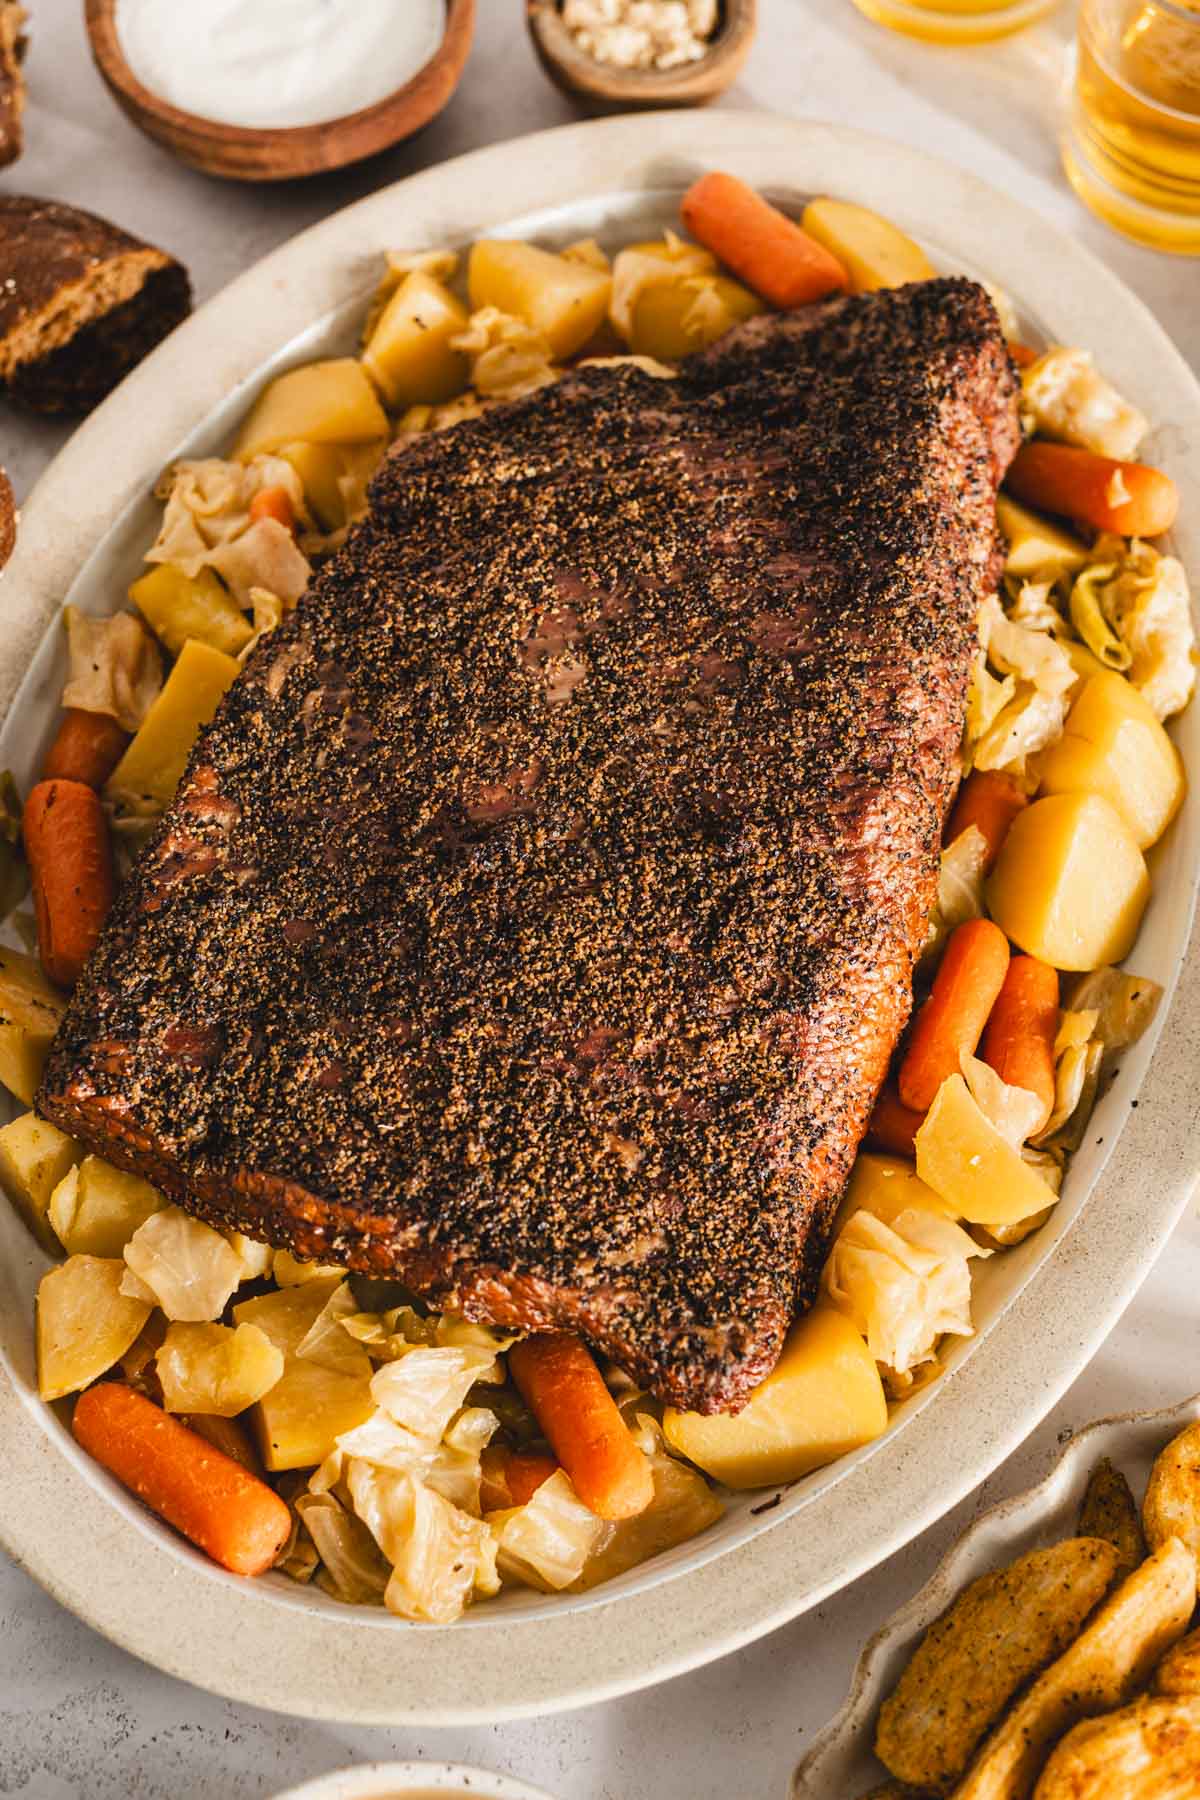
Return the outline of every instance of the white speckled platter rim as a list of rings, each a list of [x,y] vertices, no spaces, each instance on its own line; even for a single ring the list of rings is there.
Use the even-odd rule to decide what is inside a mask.
[[[1137,954],[1138,969],[1178,989],[1166,1019],[1130,1058],[1096,1118],[1103,1149],[1088,1147],[1050,1226],[990,1268],[1004,1271],[980,1297],[980,1338],[878,1444],[799,1485],[760,1518],[747,1513],[594,1596],[485,1606],[451,1629],[406,1626],[385,1616],[225,1576],[139,1515],[81,1455],[31,1389],[27,1252],[0,1219],[0,1435],[7,1451],[0,1493],[0,1543],[68,1608],[154,1666],[232,1697],[279,1710],[365,1722],[449,1724],[527,1715],[599,1700],[682,1673],[787,1621],[893,1553],[957,1502],[1023,1439],[1091,1357],[1143,1279],[1185,1204],[1200,1160],[1200,1124],[1189,1078],[1200,1063],[1200,955],[1187,951],[1200,849],[1200,802],[1195,793],[1157,856],[1156,895]],[[73,437],[31,497],[1,590],[0,710],[34,662],[16,710],[54,691],[38,646],[66,593],[104,575],[104,534],[144,504],[148,484],[207,417],[232,422],[268,366],[316,353],[368,292],[382,247],[461,242],[522,217],[530,229],[589,229],[639,196],[677,192],[704,167],[722,166],[784,198],[828,190],[878,207],[942,254],[941,261],[1004,281],[1047,334],[1084,344],[1158,425],[1151,449],[1185,488],[1178,552],[1200,570],[1200,390],[1148,311],[1087,253],[1005,196],[927,156],[864,134],[760,114],[644,115],[572,126],[473,154],[378,193],[327,220],[251,269],[170,338]],[[1191,768],[1200,768],[1200,709],[1191,709],[1180,736]],[[36,746],[11,740],[0,758],[31,764]]]
[[[875,1760],[871,1747],[879,1706],[895,1684],[921,1636],[969,1582],[1023,1554],[1076,1534],[1079,1508],[1090,1472],[1105,1457],[1128,1476],[1139,1504],[1152,1461],[1169,1440],[1200,1417],[1200,1394],[1167,1409],[1133,1412],[1093,1422],[1073,1435],[1059,1459],[1041,1482],[980,1515],[948,1551],[926,1584],[876,1632],[861,1652],[844,1705],[816,1737],[795,1771],[790,1800],[831,1800],[831,1796],[849,1796],[887,1779],[887,1771]]]

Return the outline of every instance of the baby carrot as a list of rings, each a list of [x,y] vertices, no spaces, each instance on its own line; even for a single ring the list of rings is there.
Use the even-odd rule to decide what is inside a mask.
[[[904,1106],[923,1113],[931,1106],[942,1081],[959,1072],[961,1055],[975,1052],[985,1024],[1003,984],[1010,960],[1008,942],[1003,932],[992,921],[982,918],[965,921],[951,933],[929,996],[918,1015],[898,1076],[899,1097]]]
[[[1009,340],[1008,348],[1011,359],[1017,366],[1022,368],[1030,366],[1039,359],[1040,353],[1029,346],[1017,340]]]
[[[695,182],[684,197],[680,211],[686,228],[761,297],[780,309],[793,308],[849,288],[847,272],[833,254],[739,179],[723,173],[707,173]]]
[[[914,1137],[924,1120],[924,1114],[907,1108],[902,1104],[894,1087],[889,1083],[880,1092],[867,1127],[867,1139],[874,1147],[910,1158],[915,1155]]]
[[[50,980],[66,988],[74,985],[96,944],[114,896],[112,857],[107,824],[97,793],[79,781],[54,779],[38,783],[29,794],[23,813],[23,839],[30,872],[41,962]]]
[[[1030,955],[1013,957],[987,1022],[979,1053],[1004,1081],[1034,1093],[1043,1104],[1043,1115],[1033,1130],[1040,1131],[1052,1114],[1055,1096],[1054,1045],[1058,1027],[1059,985],[1057,970]]]
[[[257,1575],[271,1567],[292,1526],[288,1506],[270,1487],[149,1400],[119,1383],[102,1382],[84,1391],[76,1404],[72,1428],[80,1445],[155,1512],[225,1568],[236,1574]]]
[[[578,1338],[568,1333],[548,1333],[517,1340],[508,1353],[510,1373],[586,1507],[603,1520],[628,1518],[643,1512],[653,1498],[654,1486],[650,1463],[634,1442],[590,1352]]]
[[[249,519],[252,524],[264,518],[272,518],[290,532],[295,530],[295,516],[290,497],[286,489],[281,485],[262,488],[251,500],[249,508]]]
[[[1009,469],[1005,484],[1017,498],[1035,507],[1080,521],[1098,530],[1128,536],[1154,536],[1169,530],[1178,512],[1178,490],[1167,474],[1140,463],[1115,461],[1080,448],[1035,440],[1021,447]]]
[[[110,715],[68,707],[43,765],[43,779],[59,778],[81,782],[97,790],[102,787],[130,741],[130,735]]]
[[[946,828],[943,841],[948,845],[973,825],[981,832],[987,847],[984,870],[990,871],[995,862],[1012,822],[1028,803],[1028,798],[1018,782],[1010,776],[998,770],[973,770],[961,787]]]
[[[527,1504],[543,1483],[554,1475],[560,1466],[554,1456],[544,1452],[511,1450],[502,1445],[490,1445],[483,1451],[481,1461],[482,1472],[481,1503],[483,1511],[494,1511]]]

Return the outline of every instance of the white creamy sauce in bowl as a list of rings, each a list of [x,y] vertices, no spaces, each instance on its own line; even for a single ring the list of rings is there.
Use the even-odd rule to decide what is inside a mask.
[[[115,21],[122,51],[135,78],[169,105],[216,122],[261,130],[322,124],[378,103],[405,84],[437,52],[445,31],[445,0],[252,0],[119,0]]]

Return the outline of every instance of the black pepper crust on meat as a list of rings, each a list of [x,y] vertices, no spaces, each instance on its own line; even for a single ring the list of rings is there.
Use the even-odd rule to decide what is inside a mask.
[[[996,582],[995,488],[1018,443],[1015,379],[989,299],[970,281],[943,280],[750,321],[667,382],[629,366],[591,369],[394,454],[373,483],[371,512],[282,626],[261,644],[196,746],[177,800],[126,886],[58,1035],[38,1109],[104,1156],[144,1174],[193,1212],[316,1258],[400,1277],[437,1303],[520,1328],[574,1328],[666,1400],[705,1411],[738,1406],[774,1364],[794,1309],[813,1298],[832,1215],[910,1002],[912,966],[935,890],[940,831],[953,792],[979,600]]]

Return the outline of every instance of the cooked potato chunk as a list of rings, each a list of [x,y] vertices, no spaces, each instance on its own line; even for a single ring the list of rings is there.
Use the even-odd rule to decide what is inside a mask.
[[[668,1409],[662,1423],[670,1446],[727,1486],[740,1490],[793,1480],[874,1439],[887,1427],[887,1407],[879,1374],[863,1339],[849,1320],[828,1305],[817,1305],[791,1328],[775,1370],[754,1390],[746,1407],[737,1414],[704,1415]]]
[[[1014,1224],[1042,1212],[1055,1197],[1039,1174],[995,1128],[972,1097],[961,1074],[944,1080],[915,1138],[917,1176],[939,1196],[945,1209],[972,1224],[991,1226]]]
[[[272,1275],[278,1287],[283,1288],[302,1285],[314,1281],[327,1281],[330,1276],[342,1277],[345,1271],[335,1265],[299,1260],[286,1250],[276,1249],[272,1257]]]
[[[0,1129],[0,1184],[17,1212],[42,1248],[55,1257],[61,1256],[61,1245],[47,1218],[52,1192],[84,1154],[79,1144],[30,1111]]]
[[[935,278],[936,271],[921,248],[890,221],[858,204],[820,197],[806,205],[801,220],[802,228],[834,255],[848,273],[851,292],[874,291]]]
[[[140,1177],[117,1168],[94,1155],[87,1155],[77,1167],[71,1167],[52,1193],[49,1204],[49,1220],[63,1248],[71,1255],[81,1254],[104,1258],[119,1258],[130,1239],[145,1221],[168,1204],[163,1195]]]
[[[119,1292],[126,1265],[120,1260],[81,1255],[72,1257],[42,1277],[37,1294],[37,1355],[39,1392],[43,1400],[53,1400],[83,1388],[108,1370],[127,1350],[140,1333],[150,1313],[149,1305]]]
[[[1041,794],[1088,792],[1101,795],[1120,814],[1138,847],[1143,850],[1158,840],[1178,809],[1186,791],[1181,756],[1146,700],[1128,680],[1113,671],[1104,671],[1087,679],[1073,702],[1061,737],[1036,759]]]
[[[1192,1552],[1172,1538],[1123,1581],[1071,1646],[1030,1687],[993,1732],[954,1794],[954,1800],[1024,1800],[1031,1792],[1052,1744],[1082,1718],[1093,1717],[1125,1703],[1147,1680],[1153,1666],[1186,1629],[1196,1602],[1196,1564]]]
[[[757,296],[731,278],[723,275],[680,275],[673,269],[660,282],[643,285],[632,307],[631,351],[667,362],[677,361],[717,341],[735,324],[766,310]]]
[[[1154,1673],[1152,1685],[1155,1692],[1165,1695],[1200,1695],[1200,1629],[1194,1629],[1178,1641],[1160,1661]]]
[[[1008,543],[1005,572],[1018,577],[1052,579],[1061,574],[1078,570],[1087,562],[1089,552],[1083,542],[1056,524],[1018,503],[1006,494],[1001,493],[996,500],[997,521]]]
[[[388,436],[388,422],[368,376],[357,358],[345,357],[305,364],[273,379],[259,397],[240,431],[233,454],[244,462],[259,454],[271,453],[298,439],[318,443],[354,443]]]
[[[362,362],[393,410],[417,404],[439,404],[462,392],[468,386],[469,364],[465,353],[451,347],[450,340],[467,329],[468,313],[461,303],[443,283],[423,270],[407,273],[387,303],[363,351]]]
[[[197,640],[234,657],[246,646],[252,634],[251,624],[213,571],[204,567],[195,578],[168,564],[158,564],[129,587],[129,597],[159,639],[173,655],[178,655],[188,638]]]
[[[171,1412],[219,1415],[230,1419],[263,1398],[283,1375],[284,1354],[257,1325],[244,1321],[233,1328],[217,1323],[192,1323],[172,1322],[157,1353],[156,1366],[166,1409]]]
[[[898,1214],[909,1208],[916,1207],[955,1219],[960,1217],[954,1206],[932,1190],[918,1175],[914,1164],[900,1157],[875,1152],[861,1151],[857,1157],[831,1236],[836,1236],[842,1224],[857,1211],[867,1211],[889,1226]]]
[[[21,952],[0,945],[0,1082],[27,1106],[31,1105],[48,1052],[66,1005],[64,998],[47,980],[37,961]]]
[[[1079,1513],[1078,1528],[1080,1535],[1101,1538],[1111,1543],[1117,1551],[1121,1573],[1131,1571],[1145,1558],[1147,1547],[1134,1498],[1128,1482],[1108,1459],[1103,1459],[1094,1468],[1088,1482]]]
[[[1083,971],[1122,961],[1133,945],[1150,892],[1149,876],[1141,852],[1119,813],[1099,794],[1063,793],[1038,799],[1013,820],[986,891],[991,916],[1021,949],[1063,971]]]
[[[319,525],[326,531],[335,531],[351,521],[347,500],[355,493],[361,494],[382,458],[387,446],[386,440],[380,439],[353,445],[335,445],[298,442],[284,446],[280,453],[294,468],[304,489],[307,502]]]
[[[130,803],[150,801],[165,809],[172,799],[200,728],[211,720],[223,695],[240,671],[233,657],[191,638],[183,646],[167,680],[106,784],[106,796],[118,802]]]
[[[1158,1456],[1152,1468],[1142,1505],[1142,1521],[1146,1537],[1152,1549],[1157,1549],[1172,1537],[1177,1537],[1200,1557],[1200,1422],[1177,1435]]]
[[[1030,1552],[1011,1565],[974,1580],[930,1627],[880,1711],[875,1744],[876,1754],[890,1772],[905,1782],[945,1792],[963,1774],[974,1752],[1018,1689],[1050,1664],[1072,1642],[1112,1584],[1119,1563],[1111,1544],[1082,1536]]]
[[[577,261],[571,261],[526,243],[483,239],[474,244],[468,261],[468,286],[472,311],[489,306],[522,319],[543,336],[557,359],[564,360],[577,352],[594,336],[605,318],[611,283],[609,275]]]
[[[1022,373],[1023,405],[1032,414],[1038,432],[1067,443],[1119,461],[1133,459],[1149,427],[1146,417],[1126,400],[1095,368],[1090,352],[1082,349],[1052,346]]]
[[[1180,1800],[1200,1793],[1200,1697],[1142,1698],[1118,1711],[1084,1721],[1072,1729],[1053,1752],[1037,1784],[1033,1800],[1137,1800]]]
[[[296,1355],[296,1351],[341,1279],[337,1276],[309,1281],[241,1302],[233,1309],[235,1322],[256,1324],[284,1355],[283,1375],[253,1409],[251,1416],[263,1461],[270,1471],[315,1466],[328,1454],[338,1436],[364,1422],[374,1409],[369,1384],[373,1368],[368,1355],[349,1339],[345,1373]]]

